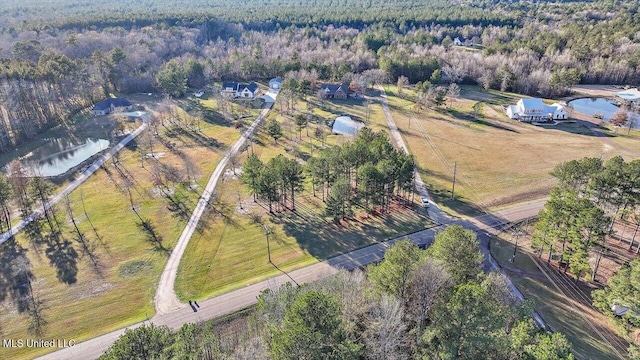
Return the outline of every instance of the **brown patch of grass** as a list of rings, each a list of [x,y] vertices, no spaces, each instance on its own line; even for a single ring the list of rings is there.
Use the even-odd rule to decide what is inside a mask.
[[[393,96],[388,97],[394,119],[411,151],[416,156],[422,177],[434,193],[442,193],[440,200],[445,200],[452,186],[454,164],[457,165],[455,197],[464,204],[475,204],[482,208],[491,208],[504,205],[527,194],[526,199],[546,192],[555,185],[555,180],[548,174],[559,163],[588,156],[597,158],[603,153],[601,139],[583,135],[583,128],[548,129],[511,120],[494,108],[504,101],[511,101],[513,97],[509,95],[504,99],[493,100],[497,104],[485,106],[482,117],[476,119],[469,109],[475,101],[464,99],[457,100],[453,108],[437,110],[415,110],[412,102]],[[444,202],[442,204],[455,212],[468,214],[470,206],[458,206]],[[628,156],[626,151],[615,148],[603,155],[607,158],[620,154]],[[487,93],[485,98],[497,95]]]

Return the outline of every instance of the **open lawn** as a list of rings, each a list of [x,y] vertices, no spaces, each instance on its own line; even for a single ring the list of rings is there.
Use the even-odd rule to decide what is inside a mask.
[[[531,301],[534,307],[549,326],[551,330],[563,333],[572,344],[572,351],[577,359],[619,359],[610,344],[617,346],[619,352],[625,353],[625,342],[615,336],[607,318],[600,313],[584,303],[590,303],[590,296],[586,295],[575,298],[578,294],[575,289],[580,288],[584,294],[589,294],[595,287],[581,282],[577,282],[543,266],[538,267],[534,261],[528,247],[529,240],[528,236],[521,237],[514,262],[509,261],[512,257],[514,249],[515,237],[511,234],[503,233],[491,240],[491,252],[504,271],[523,294],[526,299]],[[548,277],[543,273],[542,268],[547,272]]]
[[[47,323],[41,337],[47,339],[73,339],[81,341],[154,316],[153,298],[159,275],[196,202],[214,167],[230,145],[240,136],[239,131],[228,125],[187,118],[182,110],[177,110],[173,116],[181,118],[180,124],[188,123],[201,131],[187,130],[178,126],[171,126],[168,120],[158,126],[159,136],[153,137],[153,157],[148,152],[142,168],[141,153],[136,148],[145,144],[143,137],[121,151],[117,166],[111,161],[70,195],[70,199],[73,215],[87,246],[83,249],[63,202],[57,205],[57,218],[62,232],[58,240],[51,236],[47,221],[40,221],[41,237],[24,233],[17,235],[17,243],[8,241],[2,249],[3,265],[16,260],[15,252],[24,251],[33,275],[31,283],[35,295],[42,303],[42,316]],[[0,305],[2,338],[18,338],[36,337],[27,330],[33,315],[18,311],[15,298],[9,296]],[[31,358],[49,351],[50,349],[0,348],[0,359]],[[25,261],[18,260],[11,266],[3,266],[1,277],[9,280],[15,273],[16,266],[24,267]],[[12,283],[5,281],[0,286],[10,287]]]
[[[626,148],[593,136],[588,128],[578,123],[541,127],[508,119],[502,112],[500,105],[517,101],[515,95],[490,92],[486,92],[480,88],[462,87],[461,98],[453,102],[449,101],[446,108],[418,110],[413,106],[413,102],[396,96],[397,89],[391,85],[387,89],[389,105],[396,123],[411,151],[416,157],[423,179],[428,185],[438,203],[458,214],[472,215],[487,209],[494,209],[513,203],[527,201],[546,196],[555,183],[549,173],[558,163],[587,156],[609,158],[619,154],[629,160],[640,155],[640,140],[625,138]],[[477,101],[482,101],[484,105],[480,115],[476,117],[471,108]],[[455,201],[450,200],[454,169],[456,169]]]
[[[241,184],[232,170],[227,170],[224,183],[217,189],[216,198],[206,217],[201,220],[200,231],[195,233],[187,248],[178,272],[176,289],[179,297],[184,300],[205,298],[251,284],[272,276],[377,242],[382,241],[429,227],[434,225],[419,206],[412,209],[396,206],[392,214],[366,216],[361,208],[355,208],[357,214],[354,218],[337,225],[322,215],[324,208],[320,192],[314,198],[310,183],[305,184],[305,190],[296,197],[296,213],[286,210],[269,216],[267,204],[262,202],[255,203],[247,188]],[[290,120],[289,116],[277,114],[276,107],[269,116],[283,123],[284,138],[275,143],[266,135],[262,126],[255,137],[253,150],[263,161],[282,153],[304,159],[311,155],[311,141],[316,151],[323,146],[320,139],[306,137],[306,130],[302,130],[302,139],[292,124],[287,124]],[[361,100],[344,100],[332,102],[327,101],[324,107],[314,107],[313,113],[322,127],[322,120],[332,119],[339,114],[348,114],[364,119],[366,104]],[[371,105],[369,125],[375,130],[387,129],[381,106],[375,103]],[[349,140],[345,136],[327,135],[330,129],[325,127],[325,146],[342,143]],[[247,149],[239,158],[238,165],[239,169],[251,150]],[[299,101],[295,108],[307,111],[304,102]],[[310,124],[309,135],[313,137],[316,124]],[[269,246],[273,265],[268,262],[268,247]],[[268,246],[265,225],[269,230],[269,241]]]

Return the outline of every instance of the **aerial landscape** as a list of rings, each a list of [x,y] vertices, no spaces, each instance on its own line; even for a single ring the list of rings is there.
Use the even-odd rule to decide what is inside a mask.
[[[536,359],[640,359],[640,1],[328,0],[153,0],[105,2],[28,0],[0,2],[0,359]]]

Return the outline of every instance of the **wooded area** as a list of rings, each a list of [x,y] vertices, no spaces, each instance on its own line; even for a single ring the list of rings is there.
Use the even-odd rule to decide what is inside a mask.
[[[327,279],[297,287],[289,284],[262,292],[253,316],[235,322],[234,326],[216,328],[210,324],[186,325],[175,333],[164,327],[146,326],[127,331],[100,359],[171,357],[180,358],[191,356],[226,359],[404,359],[408,358],[509,359],[573,359],[569,343],[561,333],[548,334],[535,327],[527,306],[514,298],[503,278],[496,273],[484,275],[480,268],[482,258],[474,232],[458,226],[452,226],[438,234],[432,248],[421,250],[408,240],[399,241],[386,252],[385,260],[363,272],[341,272]],[[462,253],[450,252],[451,245],[466,250]]]
[[[92,103],[100,100],[110,91],[125,93],[163,91],[174,96],[181,96],[188,86],[197,88],[217,80],[261,80],[301,70],[316,80],[347,82],[370,69],[383,69],[388,81],[394,82],[402,75],[411,83],[466,83],[537,96],[552,97],[564,94],[576,83],[605,84],[636,83],[640,78],[640,22],[637,18],[638,2],[499,2],[473,1],[452,6],[445,2],[326,0],[300,3],[288,0],[239,3],[219,0],[212,3],[195,1],[176,6],[168,2],[115,3],[86,5],[70,0],[55,4],[35,0],[16,4],[4,3],[0,9],[4,21],[0,28],[0,150],[4,151],[45,129],[69,119]],[[167,82],[181,84],[177,92],[166,88]],[[469,46],[453,46],[455,38],[466,42]]]
[[[551,193],[551,197],[539,215],[532,245],[540,257],[545,251],[550,262],[553,254],[558,254],[560,262],[578,278],[591,271],[591,279],[595,281],[602,257],[609,249],[606,239],[614,234],[614,223],[618,218],[631,226],[633,234],[628,244],[623,245],[630,251],[634,250],[636,235],[640,227],[640,160],[626,162],[619,156],[605,162],[597,158],[586,158],[561,164],[554,169],[553,174],[559,181],[559,185]],[[597,255],[593,269],[588,261],[591,251]],[[639,243],[636,252],[640,252]]]
[[[316,192],[320,192],[322,200],[326,203],[325,215],[333,217],[336,222],[353,214],[353,205],[357,203],[368,212],[373,212],[377,207],[382,214],[389,211],[393,194],[402,196],[408,205],[414,192],[414,165],[413,158],[393,148],[386,134],[382,132],[374,133],[368,128],[363,128],[358,134],[353,142],[348,142],[341,146],[334,146],[324,149],[316,156],[309,158],[304,167],[295,160],[279,155],[264,163],[254,155],[250,155],[244,165],[241,179],[250,188],[254,195],[268,202],[271,213],[274,203],[281,207],[295,210],[295,193],[303,190],[303,182],[306,174],[311,180],[313,195],[318,196]],[[273,121],[266,127],[275,141],[282,133],[273,130]]]

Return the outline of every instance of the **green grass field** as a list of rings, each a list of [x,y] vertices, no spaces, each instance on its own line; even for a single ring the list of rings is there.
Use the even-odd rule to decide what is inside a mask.
[[[82,253],[64,204],[58,203],[58,218],[63,228],[63,238],[70,242],[63,245],[36,245],[29,241],[24,232],[17,236],[18,244],[26,250],[34,276],[32,283],[33,290],[43,303],[43,316],[47,323],[42,337],[66,339],[84,340],[154,316],[153,298],[159,275],[166,262],[168,253],[175,243],[211,172],[228,147],[239,137],[239,131],[230,126],[200,121],[200,134],[169,130],[163,126],[159,126],[162,142],[156,141],[153,149],[159,160],[148,158],[142,169],[140,154],[130,146],[120,151],[120,172],[110,161],[70,195],[71,205],[77,224],[90,244],[98,266],[94,266],[88,255]],[[30,317],[25,313],[19,313],[12,302],[4,301],[0,306],[2,322],[0,330],[3,338],[19,338],[34,337],[27,330]],[[162,174],[156,169],[165,168],[184,175],[188,166],[194,181],[191,185],[171,183],[166,191],[171,197],[163,195],[158,186],[159,177],[166,180],[171,171]],[[14,349],[0,348],[0,359],[32,358],[51,350],[45,349]],[[131,209],[126,183],[130,183],[131,198],[140,217],[151,225],[144,230],[139,219]],[[57,269],[61,272],[66,283],[58,280]],[[88,216],[84,215],[81,197]],[[156,160],[164,165],[154,167]]]
[[[355,209],[358,214],[353,221],[335,224],[322,215],[324,207],[319,193],[314,197],[309,182],[301,194],[296,196],[296,213],[286,211],[269,216],[266,203],[254,203],[247,189],[228,170],[226,180],[216,192],[217,204],[203,221],[202,231],[195,233],[188,246],[179,268],[176,289],[180,299],[202,299],[251,284],[275,275],[329,258],[342,253],[432,226],[433,224],[423,211],[403,209],[392,214],[377,216],[365,216],[363,209]],[[310,124],[309,138],[303,128],[301,140],[297,131],[286,122],[292,121],[288,115],[281,115],[275,108],[268,117],[276,119],[283,124],[284,138],[279,140],[277,145],[261,130],[257,133],[253,151],[264,161],[278,154],[297,155],[303,158],[311,153],[311,142],[316,152],[322,146],[320,139],[312,139],[316,124]],[[332,119],[338,114],[347,114],[364,119],[366,111],[364,102],[355,100],[327,101],[324,107],[314,105],[313,114],[323,120]],[[370,117],[368,125],[374,129],[388,131],[381,106],[376,103],[370,105]],[[349,140],[342,136],[328,135],[329,127],[325,129],[325,146],[342,143]],[[268,263],[267,242],[264,225],[270,228],[269,243],[273,265]],[[296,109],[306,109],[306,103],[300,100],[296,105]],[[246,152],[240,156],[240,164],[246,159]]]

